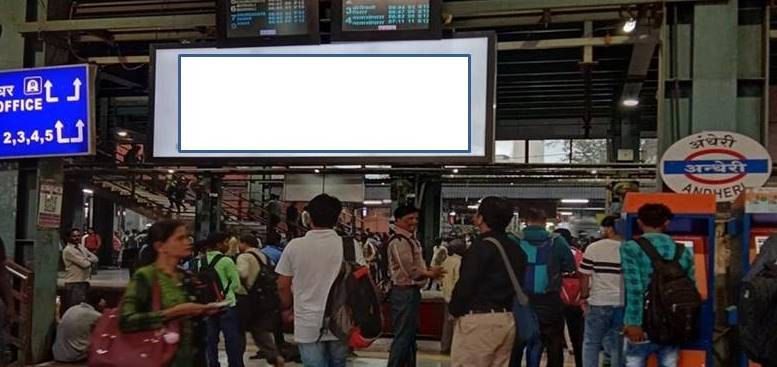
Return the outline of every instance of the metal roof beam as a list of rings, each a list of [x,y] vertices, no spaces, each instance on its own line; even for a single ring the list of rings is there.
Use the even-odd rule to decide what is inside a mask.
[[[589,46],[597,47],[644,43],[651,41],[632,36],[613,36],[609,37],[572,38],[564,39],[551,39],[528,41],[498,42],[498,51],[519,50],[554,49],[557,48],[573,48]]]
[[[186,30],[180,30],[178,31],[156,31],[136,32],[120,33],[110,34],[110,40],[114,42],[147,41],[155,42],[156,41],[168,41],[191,40],[196,40],[208,37],[208,33],[206,32]],[[106,38],[88,34],[86,34],[79,37],[79,42],[105,42]]]
[[[453,17],[462,16],[471,16],[498,13],[507,13],[534,10],[570,8],[588,8],[622,6],[645,4],[652,4],[658,2],[657,0],[475,0],[471,1],[443,2],[443,13],[455,15]],[[711,0],[663,0],[659,2],[699,2]]]
[[[155,16],[87,19],[57,20],[31,22],[19,23],[18,28],[20,33],[27,34],[32,33],[107,30],[115,31],[120,30],[124,31],[133,30],[150,30],[159,31],[179,29],[194,29],[200,27],[215,27],[215,14],[195,14],[193,15],[177,15]]]
[[[542,24],[543,13],[539,12],[525,15],[492,17],[488,18],[457,18],[458,14],[454,15],[453,21],[448,27],[457,29],[478,28],[487,28],[506,27]],[[571,13],[553,14],[551,18],[553,24],[582,22],[583,21],[598,21],[615,20],[620,19],[621,15],[616,11],[604,11],[602,12],[578,13]]]

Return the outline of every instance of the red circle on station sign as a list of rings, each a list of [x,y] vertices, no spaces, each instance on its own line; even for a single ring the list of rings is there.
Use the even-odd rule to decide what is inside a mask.
[[[746,160],[747,158],[739,152],[730,149],[718,148],[709,149],[698,151],[690,155],[686,159],[686,161],[690,161],[701,156],[712,154],[722,154],[731,156],[740,160]],[[742,173],[728,178],[715,180],[716,179],[708,179],[702,178],[690,173],[686,173],[685,176],[689,178],[689,179],[698,183],[710,185],[720,185],[729,184],[740,180],[746,176],[746,173]]]

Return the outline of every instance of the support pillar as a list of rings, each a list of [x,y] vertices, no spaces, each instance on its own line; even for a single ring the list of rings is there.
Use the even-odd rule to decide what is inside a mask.
[[[23,38],[18,32],[17,25],[26,21],[26,5],[24,1],[5,1],[0,14],[0,25],[2,25],[2,34],[0,38],[0,70],[22,68],[24,60],[25,43]],[[0,235],[5,245],[6,256],[10,259],[14,259],[15,250],[18,174],[16,161],[2,161],[0,167],[0,212],[5,214],[0,217]]]
[[[660,93],[664,98],[659,100],[659,156],[674,142],[687,136],[706,130],[724,130],[738,132],[765,143],[766,135],[767,97],[766,78],[768,34],[765,19],[765,6],[762,1],[750,2],[731,0],[726,2],[704,3],[682,3],[668,5],[663,29],[659,76]]]
[[[433,178],[425,178],[421,179],[418,185],[417,204],[421,211],[419,224],[417,233],[417,237],[421,242],[424,252],[424,256],[428,263],[432,255],[432,250],[436,240],[440,237],[440,228],[442,204],[442,184],[438,176]]]
[[[610,136],[612,136],[608,150],[610,162],[638,162],[640,158],[640,114],[639,110],[633,110],[631,111],[621,111],[617,118],[613,119],[611,126]],[[631,159],[620,159],[619,154],[620,150],[628,150],[632,152]]]
[[[61,159],[53,159],[29,160],[21,161],[19,169],[19,186],[17,208],[17,241],[22,247],[18,249],[22,256],[17,256],[24,266],[31,268],[35,274],[33,292],[31,347],[32,361],[36,363],[48,359],[50,355],[50,347],[53,341],[54,316],[60,248],[60,231],[56,228],[42,228],[38,226],[39,185],[43,181],[56,185],[62,185],[64,176]]]
[[[112,244],[113,228],[115,212],[115,206],[112,200],[95,193],[92,206],[92,226],[97,234],[102,238],[102,245],[97,254],[100,261],[100,265],[113,265],[113,252]]]
[[[222,181],[221,177],[207,176],[200,179],[204,190],[197,199],[195,209],[195,225],[194,231],[196,240],[201,240],[206,238],[210,233],[218,231],[222,229],[221,210],[221,204],[220,206]]]
[[[62,229],[66,231],[75,228],[82,229],[86,225],[85,220],[85,215],[83,201],[83,189],[80,183],[72,180],[69,180],[64,182],[63,189],[62,216],[61,226],[62,224]]]
[[[5,246],[5,252],[8,259],[15,260],[16,219],[17,208],[18,168],[17,162],[0,162],[0,190],[3,194],[0,197],[0,212],[6,213],[0,217],[0,239],[2,239]]]
[[[248,196],[249,200],[249,210],[250,216],[249,220],[256,221],[263,218],[262,211],[264,200],[263,194],[264,188],[263,180],[264,176],[260,175],[251,175],[249,178]]]

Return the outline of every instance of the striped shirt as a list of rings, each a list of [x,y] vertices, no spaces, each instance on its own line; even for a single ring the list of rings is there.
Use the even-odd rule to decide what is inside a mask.
[[[622,267],[624,278],[626,300],[624,320],[624,325],[641,326],[643,319],[643,313],[644,293],[649,286],[653,272],[653,268],[650,258],[635,241],[628,241],[621,247]],[[658,233],[647,233],[642,236],[649,240],[663,258],[669,260],[673,259],[676,251],[676,244],[669,235]],[[686,249],[680,259],[680,264],[691,280],[695,282],[694,258],[692,252]]]
[[[427,269],[423,256],[421,244],[415,237],[415,235],[397,226],[395,229],[397,235],[388,245],[388,256],[390,272],[393,285],[402,286],[414,286],[421,287],[426,284],[426,280],[422,275]]]
[[[590,295],[587,301],[590,305],[597,306],[623,306],[623,281],[621,271],[621,257],[620,252],[621,242],[610,239],[604,239],[591,244],[585,251],[582,262],[580,266],[580,273],[591,276],[591,288]]]

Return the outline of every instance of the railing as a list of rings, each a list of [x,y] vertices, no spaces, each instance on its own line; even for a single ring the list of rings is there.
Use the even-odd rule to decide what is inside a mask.
[[[221,205],[222,219],[234,222],[255,222],[269,227],[269,219],[272,215],[268,209],[259,204],[254,204],[255,200],[253,200],[244,193],[227,187],[222,187],[222,196]],[[166,217],[165,213],[170,212],[168,208],[153,197],[145,195],[144,191],[159,197],[166,197],[166,193],[157,193],[160,189],[158,185],[154,185],[154,180],[145,179],[143,175],[132,177],[112,177],[94,176],[94,182],[106,182],[122,190],[130,193],[130,198],[138,204],[149,208],[159,216]],[[354,234],[360,229],[363,220],[358,216],[354,216],[352,210],[344,210],[342,225],[349,234]],[[190,202],[196,200],[196,196],[189,190],[186,196],[185,202]],[[279,219],[279,224],[286,223],[286,214],[282,212],[276,215]],[[284,233],[288,233],[288,228],[281,224],[276,229]],[[300,227],[303,231],[306,229],[300,223]],[[122,181],[129,181],[127,186]]]
[[[6,330],[6,341],[9,356],[6,357],[9,366],[26,366],[31,360],[31,348],[32,316],[34,273],[28,269],[11,261],[6,261],[5,267],[10,276],[12,284],[12,291],[14,306],[16,313],[12,319],[7,321]]]
[[[170,215],[166,215],[167,209],[164,205],[154,200],[154,198],[143,195],[140,191],[132,189],[131,185],[128,187],[123,185],[117,180],[95,176],[93,180],[97,187],[99,189],[110,192],[116,195],[122,205],[130,207],[135,206],[144,208],[152,214],[156,218],[166,218]],[[118,190],[129,193],[129,195],[121,195],[121,193],[117,193],[111,192],[110,188],[112,186]],[[107,183],[109,187],[104,187],[101,183]],[[134,205],[127,205],[125,204],[132,203]],[[146,212],[144,215],[148,215]]]

